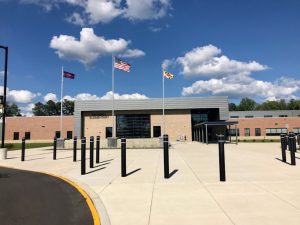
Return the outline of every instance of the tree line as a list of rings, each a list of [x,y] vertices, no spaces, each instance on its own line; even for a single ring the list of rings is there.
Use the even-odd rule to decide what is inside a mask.
[[[40,102],[36,103],[32,109],[32,112],[34,116],[53,116],[60,115],[61,113],[61,103],[59,102],[55,102],[51,100],[50,100],[45,103]],[[18,106],[14,103],[10,103],[8,102],[6,106],[6,117],[22,116],[21,111]],[[63,105],[63,115],[73,115],[74,111],[74,101],[64,100]]]
[[[257,111],[276,110],[300,110],[300,100],[292,99],[288,101],[282,99],[278,101],[266,101],[262,103],[258,103],[252,99],[248,98],[243,98],[240,102],[239,104],[231,103],[229,103],[229,111]]]

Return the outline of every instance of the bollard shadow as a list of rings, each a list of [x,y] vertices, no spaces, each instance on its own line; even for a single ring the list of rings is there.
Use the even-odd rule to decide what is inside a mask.
[[[40,158],[26,159],[25,157],[25,161],[32,161],[41,159],[45,159],[44,158]]]
[[[295,157],[295,158],[300,159],[299,157]]]
[[[114,160],[115,159],[110,159],[108,160],[100,161],[100,163],[109,162]]]
[[[107,167],[103,167],[101,168],[87,172],[86,173],[86,174],[90,174],[104,169]]]
[[[178,172],[178,169],[173,170],[169,175],[169,179],[170,178]]]
[[[17,157],[8,157],[5,159],[15,159],[19,157]]]
[[[131,175],[141,170],[141,168],[137,168],[139,169],[136,169],[126,174],[126,177]]]
[[[94,168],[100,167],[106,165],[110,164],[110,162],[106,162],[108,163],[104,163],[94,166]]]
[[[288,162],[284,162],[282,159],[276,158],[275,159],[289,165],[290,165],[292,164]]]
[[[71,156],[67,157],[63,157],[55,159],[57,160],[65,159],[70,158],[74,158]]]

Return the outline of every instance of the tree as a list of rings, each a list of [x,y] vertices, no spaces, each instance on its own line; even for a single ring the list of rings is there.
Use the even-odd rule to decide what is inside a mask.
[[[74,113],[74,101],[70,101],[66,99],[65,99],[63,103],[63,114],[66,115],[73,115]]]
[[[237,105],[234,103],[229,103],[229,111],[237,111],[238,109]]]
[[[61,111],[61,103],[59,102],[55,102],[51,100],[50,100],[44,104],[40,102],[36,103],[35,106],[32,111],[35,116],[51,116],[60,115]],[[64,100],[63,107],[63,114],[66,115],[73,115],[74,111],[74,102],[72,101]]]
[[[300,108],[300,100],[291,99],[288,104],[287,108],[290,110],[299,110]]]
[[[33,114],[33,115],[38,116],[45,116],[47,115],[47,111],[45,105],[43,103],[39,102],[38,103],[37,102],[32,110]]]
[[[256,109],[258,105],[255,101],[249,98],[243,98],[240,103],[238,107],[238,110],[241,111],[252,111],[256,110]]]
[[[17,105],[14,103],[11,104],[11,105],[8,103],[7,102],[6,109],[6,115],[7,117],[22,116],[20,112],[21,112]],[[2,115],[1,116],[2,118]]]

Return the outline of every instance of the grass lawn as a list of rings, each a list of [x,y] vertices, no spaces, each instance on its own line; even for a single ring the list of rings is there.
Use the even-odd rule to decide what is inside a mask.
[[[26,149],[34,148],[45,147],[51,146],[54,144],[52,143],[26,143]],[[6,145],[5,143],[5,148],[7,148],[9,150],[20,150],[22,148],[22,144],[20,143],[7,143]]]

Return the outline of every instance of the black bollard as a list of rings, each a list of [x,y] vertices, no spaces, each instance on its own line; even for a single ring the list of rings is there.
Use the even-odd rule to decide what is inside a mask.
[[[164,134],[166,135],[163,135],[163,140],[164,156],[164,178],[167,179],[169,178],[169,146],[168,135]]]
[[[94,138],[92,135],[90,138],[90,168],[93,168],[94,166]]]
[[[125,138],[121,138],[121,175],[122,177],[126,177],[126,173],[127,175],[126,170],[126,140]]]
[[[224,143],[225,143],[224,139],[224,135],[219,135],[218,137],[219,153],[219,165],[220,177],[220,181],[225,182],[226,180],[225,164],[225,160]]]
[[[285,150],[290,150],[288,149],[289,145],[289,137],[286,133],[285,138]]]
[[[285,134],[281,134],[280,136],[281,140],[281,145],[282,157],[282,161],[285,162],[286,162],[286,150],[285,152],[286,148],[286,143],[285,143],[286,141]]]
[[[55,136],[53,146],[53,160],[56,160],[57,156],[57,139]]]
[[[81,175],[85,175],[86,171],[86,139],[84,136],[81,141]]]
[[[22,138],[22,146],[21,157],[21,161],[25,161],[25,138]]]
[[[96,139],[96,163],[100,163],[100,136],[97,136]]]
[[[295,135],[293,134],[289,134],[289,146],[291,157],[291,165],[296,165],[295,152],[294,145],[295,139]]]
[[[76,162],[77,160],[77,138],[75,135],[73,142],[73,162]]]

